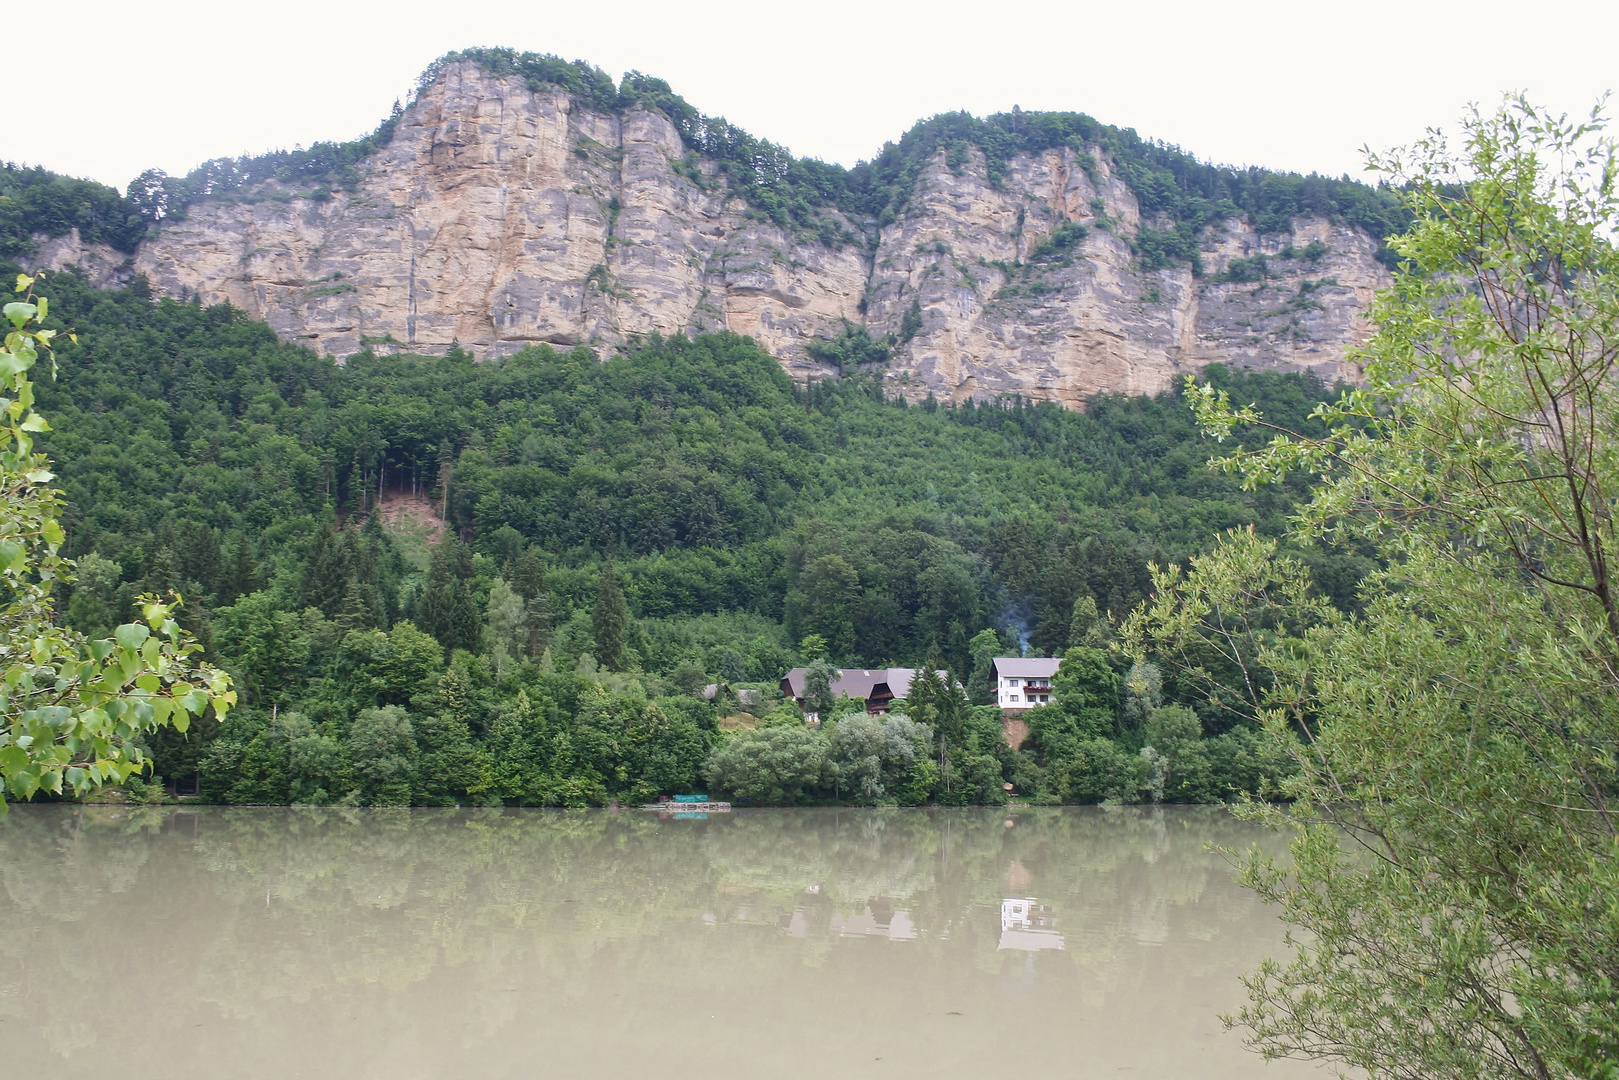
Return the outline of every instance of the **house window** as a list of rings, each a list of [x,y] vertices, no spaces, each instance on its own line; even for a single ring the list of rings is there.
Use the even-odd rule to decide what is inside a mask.
[[[1009,696],[1009,700],[1013,702],[1019,701],[1019,695],[1013,694]]]

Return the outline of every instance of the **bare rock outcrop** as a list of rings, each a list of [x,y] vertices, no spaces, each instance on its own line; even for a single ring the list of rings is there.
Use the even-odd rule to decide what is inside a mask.
[[[134,273],[131,257],[105,244],[83,242],[76,226],[62,236],[53,237],[40,233],[32,236],[33,254],[29,261],[30,268],[52,272],[75,266],[84,273],[94,287],[101,288],[119,287],[128,283]]]
[[[795,236],[750,212],[657,110],[596,111],[557,89],[490,75],[471,62],[450,63],[401,117],[387,146],[366,161],[352,190],[299,191],[264,183],[245,196],[200,201],[145,239],[132,265],[161,293],[234,303],[289,338],[341,357],[359,350],[441,352],[456,344],[482,358],[509,354],[529,344],[619,346],[641,335],[727,329],[754,337],[798,377],[826,370],[805,347],[859,326],[897,341],[885,378],[908,395],[957,400],[1011,394],[1078,405],[1094,392],[1152,392],[1212,361],[1264,369],[1313,370],[1330,380],[1356,376],[1346,353],[1368,334],[1363,312],[1386,277],[1369,236],[1319,220],[1298,220],[1291,235],[1260,236],[1236,219],[1205,241],[1203,277],[1183,268],[1143,271],[1128,244],[1141,219],[1135,197],[1099,154],[1081,163],[1069,149],[1015,157],[998,185],[990,182],[981,156],[951,170],[942,152],[924,171],[905,214],[891,225],[844,219],[853,241],[836,247]],[[1269,275],[1230,274],[1233,262],[1268,255]]]

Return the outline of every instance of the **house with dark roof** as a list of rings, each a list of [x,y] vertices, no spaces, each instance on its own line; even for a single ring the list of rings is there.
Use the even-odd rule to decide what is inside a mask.
[[[829,687],[834,698],[842,696],[865,700],[867,712],[873,715],[885,715],[891,711],[893,701],[907,696],[919,669],[901,668],[878,669],[838,669]],[[781,679],[782,694],[804,711],[807,720],[814,721],[819,718],[806,709],[805,682],[807,667],[794,667]],[[947,677],[945,672],[938,671],[940,678]]]

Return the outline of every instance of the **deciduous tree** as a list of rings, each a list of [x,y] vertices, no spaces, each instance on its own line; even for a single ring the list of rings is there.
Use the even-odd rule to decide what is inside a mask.
[[[33,293],[35,279],[20,275],[16,286],[23,299],[4,305],[4,317],[10,324],[0,354],[0,538],[0,779],[0,811],[8,795],[28,800],[37,790],[83,794],[104,783],[124,781],[147,767],[140,736],[170,724],[182,731],[210,710],[221,719],[236,700],[228,675],[197,660],[199,648],[173,618],[180,598],[141,597],[141,620],[118,625],[111,638],[93,641],[58,624],[52,595],[55,585],[73,581],[74,563],[59,552],[65,538],[59,519],[62,499],[49,485],[54,478],[45,455],[34,450],[33,436],[51,428],[33,408],[34,390],[28,374],[43,353],[49,358],[56,332],[43,326],[49,311],[48,299]]]
[[[1188,577],[1162,580],[1136,640],[1175,658],[1207,645],[1238,669],[1264,671],[1256,713],[1275,739],[1292,748],[1300,773],[1284,785],[1292,806],[1253,806],[1252,814],[1295,833],[1290,866],[1253,856],[1243,878],[1302,931],[1291,958],[1267,963],[1248,980],[1251,1002],[1238,1016],[1264,1054],[1326,1058],[1385,1077],[1619,1077],[1619,817],[1619,584],[1613,578],[1619,470],[1619,152],[1599,116],[1574,124],[1512,98],[1494,115],[1471,114],[1458,148],[1438,134],[1377,163],[1408,193],[1416,224],[1389,242],[1404,263],[1372,311],[1378,328],[1365,351],[1367,385],[1317,409],[1331,434],[1313,438],[1283,431],[1267,446],[1225,459],[1255,485],[1300,469],[1324,478],[1298,523],[1300,537],[1337,536],[1366,544],[1383,562],[1360,586],[1364,615],[1342,621],[1292,617],[1309,596],[1278,597],[1296,632],[1220,631],[1278,579],[1249,536],[1230,537]],[[1206,386],[1193,396],[1204,427],[1221,437],[1269,420]],[[1209,602],[1220,591],[1243,602],[1227,607]]]

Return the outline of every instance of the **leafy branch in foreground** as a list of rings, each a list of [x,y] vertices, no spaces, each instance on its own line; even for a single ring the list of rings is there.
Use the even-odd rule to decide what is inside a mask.
[[[56,331],[42,327],[50,312],[47,298],[34,295],[35,278],[19,274],[16,289],[24,298],[4,305],[3,315],[10,324],[0,356],[0,507],[0,719],[0,812],[6,807],[6,791],[25,800],[39,790],[81,795],[104,783],[124,781],[146,766],[139,736],[170,724],[182,731],[211,708],[221,718],[235,701],[228,675],[195,659],[199,648],[172,618],[180,599],[141,596],[142,620],[118,626],[112,639],[92,641],[57,624],[51,593],[54,585],[71,583],[74,563],[59,553],[65,538],[59,519],[61,504],[46,455],[34,450],[33,435],[51,429],[34,407],[34,391],[28,373],[42,353],[51,357]]]
[[[1520,98],[1465,121],[1465,146],[1454,152],[1438,132],[1401,155],[1373,161],[1407,190],[1415,225],[1390,243],[1404,261],[1372,312],[1378,328],[1365,350],[1367,385],[1315,410],[1331,433],[1315,439],[1288,432],[1215,463],[1256,487],[1302,469],[1323,479],[1295,524],[1298,537],[1351,537],[1376,552],[1382,567],[1361,584],[1364,614],[1278,641],[1255,640],[1254,659],[1268,683],[1260,718],[1275,735],[1302,727],[1310,738],[1289,742],[1301,771],[1282,785],[1291,806],[1249,805],[1248,814],[1295,833],[1290,866],[1250,855],[1242,879],[1303,931],[1288,962],[1269,961],[1247,980],[1251,1003],[1236,1016],[1264,1055],[1324,1058],[1388,1077],[1619,1077],[1619,701],[1619,591],[1613,579],[1615,499],[1619,494],[1619,256],[1611,241],[1619,216],[1619,154],[1598,109],[1582,124],[1544,114]],[[1209,636],[1208,580],[1242,598],[1281,572],[1237,536],[1197,562],[1193,576],[1161,577],[1155,599],[1132,621],[1133,647],[1185,665],[1179,646]],[[1205,432],[1222,438],[1266,418],[1208,387],[1195,388],[1191,401]]]

